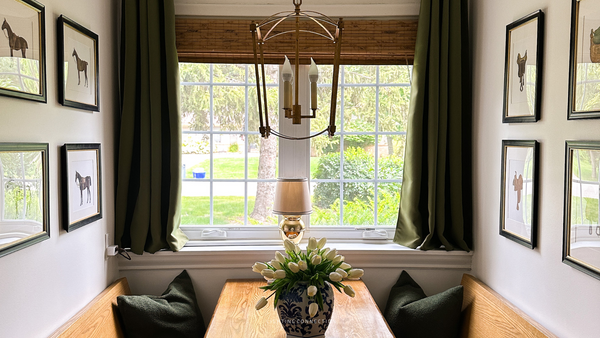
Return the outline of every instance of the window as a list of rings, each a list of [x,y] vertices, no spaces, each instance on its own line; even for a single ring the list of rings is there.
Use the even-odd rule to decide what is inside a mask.
[[[408,104],[410,97],[410,80],[411,66],[340,66],[340,83],[337,106],[336,137],[321,136],[305,141],[286,141],[272,136],[266,140],[260,138],[253,65],[180,63],[183,154],[182,229],[193,239],[211,239],[224,238],[236,240],[259,238],[277,239],[278,235],[273,229],[278,222],[277,216],[269,212],[273,204],[274,184],[277,177],[310,177],[313,197],[313,213],[304,219],[311,232],[338,238],[362,238],[366,227],[372,229],[370,235],[389,237],[396,223],[400,195]],[[288,119],[279,120],[279,65],[267,66],[269,115],[271,128],[287,133],[297,130],[304,134],[323,130],[328,124],[332,66],[319,66],[319,109],[316,119],[303,119],[301,126],[292,126]],[[308,88],[307,67],[301,67],[299,88]],[[308,107],[309,97],[306,102],[300,105]]]

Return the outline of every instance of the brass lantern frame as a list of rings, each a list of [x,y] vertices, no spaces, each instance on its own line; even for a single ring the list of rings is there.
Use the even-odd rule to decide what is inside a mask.
[[[262,137],[267,138],[272,134],[278,137],[291,140],[302,140],[311,138],[327,132],[329,136],[333,137],[336,131],[335,121],[336,116],[337,91],[339,76],[339,68],[342,34],[344,23],[342,17],[337,22],[322,13],[311,11],[301,11],[302,0],[292,0],[296,10],[276,13],[259,23],[251,23],[250,28],[252,33],[257,92],[260,127],[259,131]],[[299,100],[299,87],[298,83],[299,65],[299,44],[301,32],[313,34],[332,41],[335,47],[334,58],[331,101],[330,106],[330,117],[329,126],[321,132],[304,137],[294,137],[281,134],[269,126],[264,56],[264,46],[267,41],[286,34],[295,34],[295,64],[294,87],[294,104],[292,109],[285,109],[285,118],[291,118],[293,124],[300,124],[302,118],[316,118],[316,109],[309,115],[302,115]],[[295,29],[278,32],[273,31],[278,25],[287,20],[295,20]],[[300,29],[300,18],[313,22],[322,30],[317,31]],[[262,102],[261,99],[261,81],[262,83]]]

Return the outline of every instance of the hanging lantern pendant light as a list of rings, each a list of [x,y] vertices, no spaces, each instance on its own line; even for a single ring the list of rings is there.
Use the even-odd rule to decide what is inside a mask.
[[[314,137],[327,132],[330,137],[334,136],[336,130],[335,121],[342,33],[343,29],[343,18],[336,22],[321,13],[310,11],[301,11],[300,6],[303,0],[293,0],[295,11],[277,13],[257,24],[253,22],[250,27],[252,33],[256,80],[257,84],[257,94],[260,126],[259,131],[262,137],[268,138],[270,134],[283,138],[293,140],[302,140]],[[271,129],[269,125],[264,58],[264,45],[269,39],[290,33],[295,34],[295,77],[287,55],[285,59],[282,71],[284,98],[283,103],[284,117],[292,119],[292,124],[301,124],[302,118],[315,118],[317,109],[317,82],[319,77],[317,65],[312,58],[308,76],[310,81],[311,107],[312,115],[302,115],[302,110],[299,101],[299,90],[298,79],[300,59],[300,32],[313,34],[332,41],[335,47],[333,63],[332,94],[330,104],[330,113],[329,126],[321,132],[304,137],[293,137],[285,135]],[[279,32],[273,31],[277,26],[288,19],[295,19],[295,29]],[[300,29],[300,18],[306,19],[320,30]],[[261,29],[267,32],[263,36]],[[292,91],[292,80],[294,84]]]

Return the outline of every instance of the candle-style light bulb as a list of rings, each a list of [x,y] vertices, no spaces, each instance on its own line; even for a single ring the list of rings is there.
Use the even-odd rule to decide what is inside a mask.
[[[317,107],[317,82],[319,77],[318,73],[318,69],[313,59],[311,57],[311,64],[309,68],[308,74],[311,85],[311,109],[316,111]]]
[[[292,109],[292,86],[291,82],[293,78],[293,73],[291,65],[286,55],[285,60],[283,66],[282,72],[282,76],[284,83],[284,107],[283,107],[286,111]]]

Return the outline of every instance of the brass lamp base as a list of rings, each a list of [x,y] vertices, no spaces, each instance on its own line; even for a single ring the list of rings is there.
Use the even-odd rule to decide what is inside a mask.
[[[288,239],[297,245],[300,242],[304,234],[305,226],[300,216],[285,215],[283,220],[279,224],[280,233],[283,240]]]

